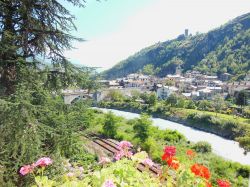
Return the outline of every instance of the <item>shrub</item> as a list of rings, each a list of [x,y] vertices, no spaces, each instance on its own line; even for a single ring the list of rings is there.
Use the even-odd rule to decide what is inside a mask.
[[[178,142],[182,140],[185,140],[185,138],[182,134],[177,131],[169,130],[168,129],[164,131],[164,139],[165,141],[174,142]]]
[[[86,168],[91,164],[95,163],[97,160],[97,156],[95,155],[93,155],[85,151],[81,151],[83,150],[79,151],[80,152],[74,155],[70,158],[70,162],[73,162],[79,164],[85,168]]]
[[[212,106],[211,102],[206,100],[203,100],[199,102],[198,107],[199,110],[208,110],[212,108]]]
[[[196,105],[195,104],[192,100],[188,100],[188,102],[186,108],[191,109],[196,109]]]
[[[108,136],[106,137],[114,138],[116,136],[117,132],[118,124],[120,121],[120,119],[111,112],[110,112],[106,114],[105,119],[104,125],[103,127],[103,131],[104,135]]]
[[[242,166],[238,168],[240,169],[237,170],[239,176],[241,176],[245,178],[249,177],[250,173],[250,168],[246,166]]]
[[[120,90],[110,90],[108,94],[107,95],[107,99],[110,99],[112,101],[119,101],[117,102],[122,101],[125,99],[125,98],[121,92]]]
[[[213,150],[212,149],[211,145],[207,142],[204,141],[200,141],[198,142],[195,144],[194,144],[193,148],[196,152],[205,153],[209,153]]]
[[[236,140],[239,141],[240,146],[245,148],[246,151],[249,151],[250,149],[250,132],[249,135],[245,135],[247,136],[237,138]]]
[[[145,141],[149,136],[149,129],[152,124],[152,122],[147,115],[143,114],[144,115],[140,115],[142,116],[136,120],[133,128],[135,133],[135,137],[140,139],[139,140],[142,142],[146,142]]]
[[[155,139],[151,137],[150,137],[142,144],[141,145],[143,150],[147,151],[151,156],[157,149],[157,143]]]

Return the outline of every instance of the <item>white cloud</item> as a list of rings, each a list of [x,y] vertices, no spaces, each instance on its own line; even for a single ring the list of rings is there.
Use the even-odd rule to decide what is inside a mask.
[[[193,34],[197,31],[201,32],[205,32],[227,22],[227,21],[245,13],[250,12],[250,1],[246,0],[156,0],[154,4],[141,10],[134,15],[131,15],[118,31],[107,36],[86,42],[76,44],[76,49],[65,53],[67,57],[82,64],[90,66],[102,67],[106,69],[111,67],[117,63],[143,48],[153,44],[159,41],[163,41],[174,38],[185,31],[183,29],[188,28]]]

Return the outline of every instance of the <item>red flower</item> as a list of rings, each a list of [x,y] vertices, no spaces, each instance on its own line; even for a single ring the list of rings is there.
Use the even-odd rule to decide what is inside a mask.
[[[175,156],[176,152],[176,147],[174,146],[166,146],[164,150],[164,153],[162,157],[162,160],[166,160],[171,157]]]
[[[230,187],[231,186],[230,182],[226,180],[218,179],[217,182],[218,186],[221,187]]]
[[[194,157],[196,154],[193,150],[189,149],[191,150],[187,150],[186,153],[189,158],[190,159],[194,158]]]
[[[197,176],[199,176],[203,178],[208,179],[210,178],[210,172],[208,168],[202,165],[198,164],[193,164],[195,165],[191,166],[191,171]]]
[[[164,160],[168,160],[166,159],[168,158],[166,154],[163,154],[162,157],[163,162]]]
[[[173,157],[169,157],[171,158],[168,158],[167,162],[168,166],[176,170],[179,168],[180,164],[180,163],[177,158]]]
[[[206,181],[206,187],[212,187],[212,184]]]
[[[164,150],[164,153],[170,157],[173,156],[175,156],[176,152],[176,147],[174,146],[166,146]]]

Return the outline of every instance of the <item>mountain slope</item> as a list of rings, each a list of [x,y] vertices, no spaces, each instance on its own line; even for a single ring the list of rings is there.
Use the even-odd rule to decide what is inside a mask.
[[[175,72],[175,67],[180,64],[184,70],[193,69],[197,69],[203,72],[208,72],[220,74],[226,72],[230,73],[236,76],[244,75],[249,71],[250,67],[250,13],[238,17],[224,25],[205,34],[197,34],[199,35],[185,37],[184,35],[181,35],[176,39],[158,43],[152,46],[143,49],[134,55],[125,60],[122,61],[110,69],[103,73],[104,77],[109,79],[114,78],[121,77],[130,73],[134,73],[142,70],[145,65],[152,64],[155,69],[156,76],[164,76],[167,74]]]

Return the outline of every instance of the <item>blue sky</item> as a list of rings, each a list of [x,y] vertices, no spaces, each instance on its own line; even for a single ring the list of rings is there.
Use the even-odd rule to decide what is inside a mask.
[[[75,49],[70,51],[66,51],[65,54],[72,62],[83,64],[89,66],[101,67],[105,69],[112,67],[112,66],[143,48],[158,42],[174,38],[184,32],[187,27],[191,33],[202,32],[206,32],[221,25],[234,18],[245,13],[250,12],[250,0],[102,0],[98,2],[94,0],[87,0],[85,8],[72,7],[65,3],[72,14],[76,16],[76,21],[77,31],[72,33],[78,37],[82,37],[88,41],[80,43],[74,43]]]
[[[103,0],[99,1],[93,0],[87,0],[84,8],[79,8],[71,6],[70,7],[71,12],[75,15],[77,19],[76,19],[75,23],[77,26],[77,33],[74,33],[74,35],[80,36],[88,40],[94,39],[95,38],[104,36],[110,34],[115,31],[122,26],[123,22],[127,20],[127,18],[134,14],[141,9],[146,6],[151,4],[156,0]]]

